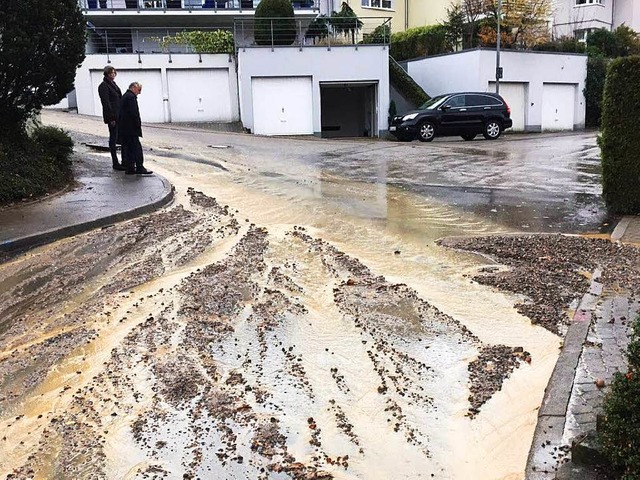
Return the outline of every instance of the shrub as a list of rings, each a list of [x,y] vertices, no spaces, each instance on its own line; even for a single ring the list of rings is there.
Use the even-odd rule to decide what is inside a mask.
[[[328,27],[329,23],[329,18],[325,14],[321,14],[316,17],[309,25],[305,33],[305,38],[313,40],[314,42],[325,38],[328,36],[329,31]]]
[[[623,473],[623,478],[629,480],[640,478],[640,316],[634,323],[631,341],[628,347],[627,356],[629,363],[628,372],[624,374],[617,372],[611,385],[611,389],[605,400],[604,407],[605,418],[598,432],[603,451],[615,467],[619,467]]]
[[[390,53],[395,60],[400,61],[430,55],[435,55],[452,51],[447,36],[447,31],[443,26],[439,25],[409,29],[403,32],[399,32],[392,34],[391,38]]]
[[[254,37],[257,45],[291,45],[294,41],[296,37],[296,29],[293,6],[290,0],[262,0],[258,5],[254,13],[255,23],[255,28]]]
[[[196,31],[180,32],[175,35],[167,36],[157,40],[163,49],[167,49],[171,44],[186,45],[190,46],[195,53],[225,53],[232,54],[234,51],[234,38],[231,32],[224,30],[216,30],[212,31]]]
[[[587,127],[599,127],[601,119],[602,101],[607,68],[610,60],[603,57],[589,57],[587,63],[587,74],[584,91],[586,111],[586,118],[585,122]]]
[[[585,53],[585,44],[573,37],[564,36],[554,40],[536,45],[531,49],[538,51],[558,52],[577,53]]]
[[[602,106],[601,136],[597,139],[601,149],[603,188],[603,195],[607,205],[613,213],[636,213],[640,212],[640,146],[640,136],[637,131],[640,121],[640,55],[614,59],[607,71]]]
[[[5,204],[27,198],[36,198],[67,185],[72,179],[70,158],[73,150],[73,143],[70,137],[62,130],[52,127],[39,127],[34,130],[30,138],[25,138],[18,142],[0,143],[0,204]]]
[[[361,43],[366,44],[385,44],[390,42],[391,38],[391,28],[388,24],[384,24],[377,27],[369,34],[364,34],[363,39]]]
[[[62,172],[66,174],[70,172],[71,164],[71,157],[74,145],[73,141],[65,131],[56,127],[42,126],[37,128],[32,132],[31,137],[35,145],[40,151],[44,157],[49,157],[55,162],[54,165],[58,167]]]

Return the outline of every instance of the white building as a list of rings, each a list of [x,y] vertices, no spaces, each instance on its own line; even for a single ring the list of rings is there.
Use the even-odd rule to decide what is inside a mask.
[[[556,0],[556,8],[554,13],[553,30],[554,37],[569,36],[585,40],[589,32],[598,29],[612,30],[623,24],[640,33],[640,0]]]
[[[587,55],[525,51],[503,51],[500,57],[504,75],[500,82],[499,91],[510,107],[513,121],[512,131],[528,131],[532,132],[569,130],[585,128],[585,102],[583,92],[585,84],[587,65]],[[468,91],[495,92],[496,51],[492,49],[476,49],[455,53],[422,58],[401,63],[414,80],[431,96],[447,93]]]
[[[318,43],[305,35],[308,24],[319,14],[312,0],[294,1],[296,31],[293,46],[259,46],[254,43],[253,10],[256,0],[81,0],[88,23],[87,57],[76,74],[75,95],[78,113],[99,116],[102,111],[97,91],[105,65],[113,65],[118,71],[117,83],[123,91],[133,81],[141,82],[144,87],[139,99],[142,120],[146,122],[242,122],[244,127],[257,134],[278,135],[307,134],[321,136],[378,136],[386,131],[389,100],[388,49],[386,44],[365,45],[362,36],[389,19],[362,19],[365,27],[351,34],[332,33]],[[236,48],[234,54],[198,54],[183,45],[164,45],[162,39],[182,31],[225,29],[233,33]]]

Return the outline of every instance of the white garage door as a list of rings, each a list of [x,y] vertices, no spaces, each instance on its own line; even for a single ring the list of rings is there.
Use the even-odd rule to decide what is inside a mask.
[[[312,85],[311,77],[253,77],[252,82],[252,93],[254,133],[266,135],[288,135],[313,134],[313,118]]]
[[[500,95],[505,99],[511,110],[511,117],[513,124],[511,131],[524,131],[525,127],[525,115],[527,108],[527,103],[526,96],[528,83],[506,82],[500,82]],[[489,92],[495,92],[495,82],[489,82]]]
[[[172,122],[197,121],[207,121],[228,122],[232,121],[229,79],[229,69],[167,69],[170,118]]]
[[[561,84],[545,83],[543,86],[542,111],[542,131],[573,130],[574,124],[574,113],[577,85],[573,84]]]
[[[152,123],[161,123],[165,121],[163,104],[162,85],[160,70],[150,70],[117,70],[118,74],[115,81],[120,88],[123,94],[128,88],[129,84],[136,81],[142,84],[142,91],[138,98],[138,102],[142,121]],[[103,81],[103,72],[101,71],[91,71],[91,76],[94,99],[95,115],[102,116],[102,109],[100,100],[97,92],[98,86]]]

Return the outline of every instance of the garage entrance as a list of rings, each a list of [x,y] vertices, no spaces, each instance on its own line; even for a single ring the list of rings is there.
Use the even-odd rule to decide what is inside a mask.
[[[511,117],[513,124],[511,131],[524,131],[526,125],[525,116],[527,108],[527,83],[511,82],[500,82],[500,94],[508,104],[511,110]],[[489,82],[489,92],[495,92],[496,87],[495,82]]]
[[[161,123],[166,121],[163,106],[162,82],[161,69],[150,69],[134,70],[118,69],[117,83],[123,94],[131,83],[135,81],[140,83],[144,86],[142,93],[138,98],[140,113],[142,121],[152,123]],[[94,103],[94,115],[98,116],[102,116],[102,106],[97,91],[99,85],[103,79],[103,74],[102,70],[90,70],[91,79]]]
[[[170,119],[171,122],[186,122],[190,121],[207,122],[229,122],[233,120],[231,110],[231,94],[229,86],[229,69],[167,69],[167,77]]]
[[[548,131],[573,130],[574,122],[577,85],[570,84],[543,83],[542,108],[542,131]]]
[[[320,82],[321,104],[321,136],[326,138],[349,137],[371,137],[378,136],[377,111],[377,82],[347,83]]]
[[[313,135],[313,116],[312,83],[311,77],[252,77],[253,121],[253,133],[264,135]]]

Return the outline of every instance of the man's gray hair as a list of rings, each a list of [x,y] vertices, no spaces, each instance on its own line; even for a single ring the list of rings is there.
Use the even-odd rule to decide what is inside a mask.
[[[132,89],[134,87],[142,87],[142,84],[138,82],[133,82],[129,85],[129,89]]]
[[[112,65],[108,65],[104,67],[103,72],[104,76],[108,76],[110,74],[114,71],[116,71],[115,67],[111,66]]]

